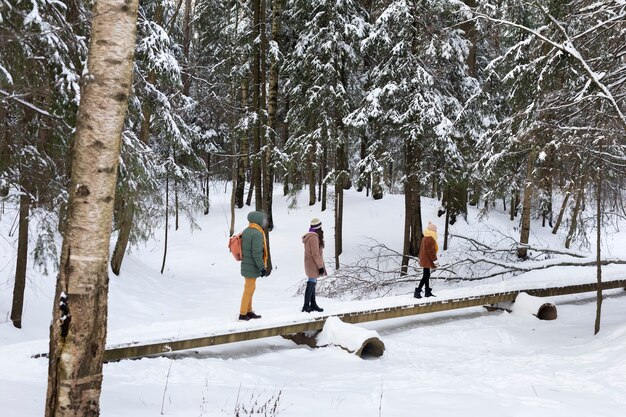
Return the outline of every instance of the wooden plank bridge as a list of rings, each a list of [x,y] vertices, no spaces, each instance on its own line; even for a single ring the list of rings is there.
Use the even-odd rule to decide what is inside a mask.
[[[132,359],[178,351],[199,348],[276,336],[287,335],[321,330],[328,316],[321,316],[299,322],[277,326],[243,330],[239,331],[235,330],[221,334],[213,334],[195,338],[182,340],[167,340],[145,344],[141,343],[111,346],[105,351],[104,360],[108,362],[124,359]],[[519,290],[449,299],[443,299],[377,309],[345,313],[335,315],[343,321],[352,324],[424,314],[514,301],[519,293],[525,292],[533,296],[544,297],[568,295],[597,291],[597,283],[584,284],[538,289]],[[622,288],[626,288],[626,280],[615,280],[602,283],[603,290]]]

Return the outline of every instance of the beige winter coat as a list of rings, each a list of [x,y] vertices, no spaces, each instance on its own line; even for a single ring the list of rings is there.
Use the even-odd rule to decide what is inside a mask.
[[[304,244],[304,266],[307,277],[312,278],[320,277],[319,268],[325,268],[323,258],[323,249],[320,247],[318,235],[314,232],[309,232],[303,236],[302,240]]]

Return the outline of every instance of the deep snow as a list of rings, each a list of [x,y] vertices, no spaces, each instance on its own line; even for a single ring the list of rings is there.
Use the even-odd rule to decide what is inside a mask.
[[[487,312],[476,308],[361,325],[379,333],[387,348],[382,359],[362,360],[338,348],[309,349],[278,337],[210,348],[163,357],[105,364],[102,403],[102,416],[159,416],[196,416],[235,415],[238,407],[241,416],[254,404],[277,403],[279,416],[413,416],[425,413],[431,416],[622,416],[626,407],[626,293],[613,289],[604,302],[602,332],[593,337],[595,302],[592,294],[556,298],[559,319],[545,323],[530,316]],[[333,238],[333,211],[319,213],[319,205],[307,207],[302,194],[299,209],[289,209],[287,200],[275,196],[276,227],[270,238],[275,269],[270,277],[258,279],[254,308],[264,319],[247,323],[236,322],[243,283],[236,263],[227,251],[229,196],[216,188],[213,192],[211,213],[199,220],[201,231],[190,232],[184,221],[180,230],[170,232],[166,273],[159,274],[162,249],[161,237],[133,250],[125,261],[120,278],[111,275],[108,344],[194,335],[303,319],[311,316],[300,312],[302,300],[295,292],[304,281],[301,238],[313,216],[324,222],[327,266],[332,272]],[[46,351],[55,280],[29,268],[23,330],[14,329],[9,320],[16,242],[9,234],[16,208],[7,206],[0,222],[0,314],[5,321],[0,326],[0,405],[3,417],[42,416],[46,388],[47,360],[29,358],[32,354]],[[361,257],[371,237],[393,248],[402,249],[403,196],[388,195],[376,202],[350,190],[345,199],[344,252],[342,263]],[[468,283],[436,282],[433,290],[439,298],[595,280],[594,267],[560,267],[523,274],[508,280],[495,279]],[[460,221],[454,226],[455,233],[487,240],[494,229],[515,237],[517,222],[509,222],[506,215],[495,213],[480,221],[473,211],[467,223]],[[410,285],[399,288],[391,297],[359,301],[319,300],[325,314],[413,303]],[[563,235],[555,236],[535,223],[531,238],[534,245],[562,247]],[[610,257],[624,257],[625,234],[614,233],[606,240]],[[442,229],[442,219],[436,217],[437,202],[423,197],[424,221],[432,220]],[[604,268],[604,279],[624,278],[626,267],[613,265]],[[237,230],[243,229],[248,208],[237,212]]]

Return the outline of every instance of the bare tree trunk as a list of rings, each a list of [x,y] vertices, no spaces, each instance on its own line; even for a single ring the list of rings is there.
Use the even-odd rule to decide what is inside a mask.
[[[273,161],[273,150],[276,145],[278,136],[277,110],[278,104],[279,70],[278,63],[275,55],[270,53],[270,59],[268,93],[267,109],[268,119],[268,141],[266,155],[266,169],[264,189],[265,189],[265,209],[268,219],[268,232],[274,229],[273,212],[273,193],[274,179],[275,175]],[[280,34],[282,6],[282,0],[272,0],[272,16],[271,33],[273,41],[280,47]]]
[[[185,9],[183,23],[183,55],[185,59],[185,63],[183,69],[182,79],[183,83],[183,93],[185,96],[189,96],[192,77],[191,76],[191,69],[189,64],[191,33],[191,20],[190,18],[192,6],[192,0],[185,0]]]
[[[381,184],[384,178],[381,178],[381,174],[378,170],[374,170],[371,175],[372,196],[374,200],[378,200],[383,198],[383,188]],[[378,147],[375,152],[376,154],[376,159],[379,160],[381,155],[380,156],[381,151]]]
[[[596,208],[597,212],[596,217],[597,222],[596,226],[597,230],[596,255],[597,283],[597,300],[595,324],[594,331],[594,335],[599,333],[601,322],[601,316],[603,296],[602,291],[602,274],[601,251],[602,209],[601,211],[603,172],[603,161],[602,156],[603,152],[602,139],[600,141],[600,148],[598,153],[599,157],[599,162],[597,172],[597,204]]]
[[[174,185],[175,205],[175,230],[178,230],[179,226],[179,208],[178,187],[178,182],[175,176],[174,181]]]
[[[238,208],[242,208],[244,204],[244,200],[246,177],[246,172],[248,171],[250,162],[248,155],[249,151],[248,136],[247,132],[243,131],[240,138],[240,156],[238,160],[237,180],[236,201],[236,205]],[[248,80],[244,78],[241,83],[241,105],[243,110],[244,116],[248,113],[247,107],[248,95]]]
[[[516,207],[515,209],[516,203],[516,199],[514,194],[511,195],[510,210],[510,220],[513,222],[516,216]]]
[[[450,209],[446,209],[445,221],[444,230],[444,241],[443,250],[447,250],[448,248],[449,227],[450,217]],[[446,192],[449,196],[449,187],[446,187]]]
[[[169,217],[169,171],[166,175],[166,181],[165,186],[166,184],[165,211],[165,229],[164,246],[164,250],[162,262],[162,266],[160,272],[162,274],[163,274],[166,261],[168,242]]]
[[[342,182],[338,180],[335,184],[335,268],[338,269],[340,268],[340,261],[339,259],[342,252],[342,233],[343,211],[343,187]]]
[[[23,188],[20,198],[18,243],[16,269],[12,303],[11,318],[13,325],[17,328],[22,328],[22,317],[27,265],[28,257],[28,232],[29,222],[30,200],[30,196]]]
[[[109,245],[121,138],[132,81],[133,58],[136,36],[138,0],[95,0],[88,60],[89,78],[83,87],[77,121],[69,200],[69,215],[63,243],[50,332],[49,372],[45,417],[94,417],[99,415],[99,402],[102,380],[102,361],[105,348],[107,314]]]
[[[232,179],[231,202],[230,212],[231,216],[229,235],[230,236],[234,235],[235,221],[235,217],[236,213],[235,209],[237,202],[237,193],[238,169],[238,158],[233,157],[231,167],[232,171],[231,175]],[[233,155],[236,153],[236,145],[235,140],[232,140],[231,148]]]
[[[208,215],[210,208],[210,178],[211,158],[211,154],[207,152],[206,159],[206,164],[207,168],[206,173],[206,181],[205,185],[204,206],[205,206],[204,211],[204,215]]]
[[[313,145],[309,147],[307,166],[308,164],[308,172],[309,194],[309,206],[315,205],[316,200],[316,189],[315,191],[316,183],[315,156],[315,148]]]
[[[115,247],[110,261],[112,272],[117,276],[121,275],[120,274],[121,267],[130,238],[134,216],[134,205],[127,206],[132,203],[123,200],[122,205],[122,219],[120,225],[119,232]]]
[[[341,166],[340,164],[341,169],[344,173],[343,178],[343,189],[346,190],[350,189],[352,186],[352,179],[351,181],[349,162],[345,144],[342,144],[341,161]]]
[[[552,230],[552,234],[556,234],[561,225],[565,210],[567,206],[567,204],[572,193],[573,185],[573,183],[571,183],[565,193],[563,201],[558,215],[557,220]]]
[[[248,195],[246,201],[246,205],[249,206],[251,205],[252,199],[253,194],[254,196],[255,186],[255,182],[251,179],[249,187]]]
[[[366,184],[362,177],[364,177],[365,169],[362,165],[359,169],[357,183],[357,187],[356,192],[362,192],[362,191]],[[359,156],[362,162],[366,158],[367,144],[367,139],[365,134],[362,135],[360,145]]]
[[[317,201],[321,203],[322,195],[322,189],[324,177],[324,169],[321,163],[320,163],[318,168],[317,171],[318,178],[317,179],[317,188],[318,186],[317,193]]]
[[[321,167],[324,178],[327,174],[327,146],[325,142],[321,145],[323,146],[322,155]],[[324,212],[327,207],[327,184],[324,180],[322,185],[321,200],[321,211]]]
[[[252,0],[253,12],[252,49],[253,51],[252,66],[252,105],[255,116],[255,120],[253,130],[253,150],[252,173],[252,178],[251,182],[254,186],[255,208],[258,212],[262,210],[261,160],[261,119],[261,90],[264,86],[261,85],[261,73],[263,70],[261,67],[261,45],[257,40],[262,36],[261,31],[261,21],[265,19],[261,15],[262,2],[265,0]]]
[[[337,170],[335,185],[335,268],[340,269],[340,263],[339,258],[342,252],[342,241],[343,219],[343,211],[344,183],[345,185],[344,173],[342,168],[345,150],[343,142],[337,148],[335,162]],[[338,127],[340,127],[340,123],[338,121]]]
[[[533,176],[535,157],[535,152],[534,150],[529,153],[527,165],[527,169],[524,192],[523,197],[522,218],[520,238],[520,243],[523,245],[529,243],[531,214],[531,203],[533,191]],[[523,259],[527,258],[527,249],[523,247],[519,247],[517,254],[518,258]]]
[[[577,227],[578,219],[582,203],[584,196],[584,189],[586,185],[586,182],[583,176],[578,192],[573,212],[569,230],[566,238],[565,245],[566,248],[569,249]]]
[[[410,256],[417,256],[419,252],[419,246],[421,242],[422,233],[421,218],[421,202],[418,175],[419,175],[418,168],[419,153],[416,145],[413,140],[407,139],[405,142],[406,175],[405,192],[405,221],[404,240],[403,255],[401,267],[401,275],[406,275],[408,272],[408,267]]]

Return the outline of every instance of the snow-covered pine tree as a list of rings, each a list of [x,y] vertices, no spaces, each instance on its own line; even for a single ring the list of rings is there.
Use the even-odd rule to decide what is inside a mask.
[[[66,166],[71,149],[69,139],[80,97],[78,80],[86,53],[86,45],[81,28],[76,25],[87,16],[83,3],[72,1],[63,3],[41,0],[11,4],[4,2],[0,5],[0,36],[4,45],[0,49],[0,197],[12,201],[19,200],[19,231],[14,293],[11,317],[15,326],[20,328],[28,258],[32,254],[36,265],[47,271],[47,266],[57,262],[57,253],[54,235],[59,227],[58,217],[66,203],[69,174]],[[34,218],[38,222],[38,231],[30,241],[34,248],[29,250],[29,224]]]
[[[290,138],[287,145],[287,151],[294,159],[304,162],[309,174],[309,204],[315,204],[316,164],[326,150],[334,162],[332,170],[324,180],[334,184],[335,200],[335,265],[338,269],[342,246],[343,190],[352,183],[348,163],[352,142],[351,134],[343,119],[353,111],[359,99],[360,81],[357,74],[362,62],[358,44],[367,35],[368,27],[366,13],[360,4],[353,0],[289,0],[286,11],[287,24],[297,36],[293,48],[288,55],[285,69],[288,78],[287,85],[290,106],[287,118],[290,128]]]
[[[190,68],[181,45],[185,41],[184,17],[177,5],[163,0],[153,0],[141,3],[139,16],[135,71],[132,98],[125,130],[117,193],[115,217],[115,229],[119,231],[118,237],[111,261],[112,270],[118,274],[128,244],[147,239],[161,223],[165,210],[163,199],[165,179],[169,177],[169,183],[174,185],[174,200],[170,211],[175,213],[176,225],[179,211],[185,212],[192,224],[200,207],[205,208],[204,194],[201,181],[196,180],[206,175],[206,151],[214,149],[210,144],[214,130],[199,121],[198,109],[194,100],[182,92],[187,88],[193,89],[191,78],[187,80],[187,87],[183,86],[182,67],[181,62],[186,62],[186,68]]]
[[[481,16],[490,22],[500,24],[499,37],[491,39],[494,50],[500,48],[493,57],[492,69],[505,105],[490,133],[484,137],[481,146],[485,153],[482,166],[485,180],[490,183],[488,188],[494,192],[510,183],[504,173],[526,171],[528,177],[530,164],[537,168],[518,189],[528,188],[531,183],[540,188],[538,210],[543,214],[551,199],[547,189],[556,177],[562,193],[575,195],[574,213],[566,241],[568,248],[575,233],[581,200],[588,182],[584,180],[597,163],[594,147],[589,143],[597,143],[599,137],[620,137],[618,132],[624,128],[623,119],[624,99],[617,92],[624,82],[624,70],[619,58],[625,37],[624,29],[613,23],[625,14],[626,7],[620,2],[610,1],[598,3],[583,0],[576,2],[576,7],[559,0],[554,0],[546,3],[504,2],[503,7],[486,4]],[[526,241],[532,205],[528,201],[524,206],[521,242]],[[621,161],[619,141],[611,141],[612,151],[603,155],[617,155],[612,162]],[[560,224],[566,208],[564,203],[560,209],[555,232]],[[532,198],[533,192],[526,192]]]
[[[464,102],[473,94],[477,93],[478,84],[468,73],[466,63],[468,50],[467,41],[460,30],[449,29],[458,19],[454,14],[460,10],[457,2],[392,0],[376,20],[367,39],[362,44],[373,63],[367,76],[369,88],[359,109],[348,117],[351,125],[376,129],[379,138],[370,145],[369,159],[370,171],[381,171],[386,159],[393,158],[402,168],[406,204],[403,273],[407,272],[409,255],[417,255],[421,234],[420,186],[434,176],[442,183],[454,178],[453,173],[465,172],[465,158],[458,145],[469,138],[461,124],[454,125],[463,116]],[[393,155],[384,154],[381,149],[393,150]]]

